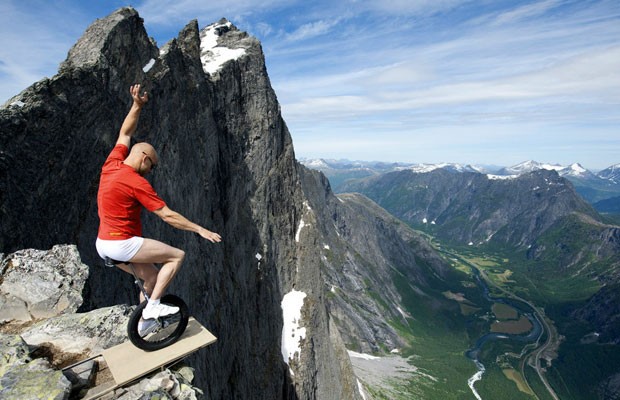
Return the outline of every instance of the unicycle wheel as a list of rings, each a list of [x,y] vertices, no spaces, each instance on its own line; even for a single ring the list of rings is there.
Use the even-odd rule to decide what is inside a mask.
[[[184,332],[187,326],[189,317],[189,309],[183,300],[177,296],[169,294],[162,297],[161,302],[167,305],[179,307],[179,312],[173,315],[159,318],[157,320],[158,327],[155,331],[143,337],[141,337],[138,331],[138,324],[141,318],[143,309],[147,306],[147,301],[142,302],[133,312],[130,317],[127,328],[130,341],[137,347],[146,351],[153,351],[161,349],[170,345],[178,340]]]

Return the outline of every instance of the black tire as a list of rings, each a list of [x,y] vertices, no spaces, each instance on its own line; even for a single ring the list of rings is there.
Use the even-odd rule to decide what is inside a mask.
[[[170,345],[178,340],[184,332],[187,326],[189,317],[189,309],[182,299],[174,295],[169,294],[162,297],[161,300],[162,303],[178,307],[181,311],[172,318],[176,322],[156,333],[141,338],[138,332],[138,324],[141,318],[143,309],[147,306],[147,301],[142,302],[133,312],[130,317],[127,328],[130,341],[137,347],[146,351],[153,351],[161,349]],[[166,318],[159,318],[161,320]]]

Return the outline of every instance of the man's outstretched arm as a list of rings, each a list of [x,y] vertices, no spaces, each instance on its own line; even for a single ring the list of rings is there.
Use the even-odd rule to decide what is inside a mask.
[[[204,238],[214,243],[219,242],[222,240],[220,235],[214,232],[212,232],[201,226],[192,222],[179,213],[172,210],[169,207],[165,206],[163,208],[153,211],[158,216],[165,222],[177,229],[191,231],[197,233]]]
[[[135,133],[140,115],[141,110],[144,104],[148,103],[148,94],[145,92],[140,96],[140,84],[136,84],[130,87],[130,93],[133,99],[133,103],[130,110],[125,118],[120,130],[118,139],[116,144],[124,144],[129,148],[131,141],[131,136]]]

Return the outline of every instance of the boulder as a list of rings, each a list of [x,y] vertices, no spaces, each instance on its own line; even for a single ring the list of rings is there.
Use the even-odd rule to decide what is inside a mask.
[[[194,369],[181,364],[181,365],[171,369],[164,370],[144,379],[133,385],[116,391],[115,398],[122,400],[128,400],[139,399],[143,400],[152,399],[196,400],[198,395],[203,393],[199,389],[191,385],[194,375]]]
[[[71,384],[61,371],[53,370],[49,365],[48,361],[40,358],[24,364],[17,365],[10,369],[0,377],[0,398],[7,400],[33,400],[38,399],[63,400],[68,399],[71,391]]]
[[[76,245],[57,245],[48,251],[31,249],[21,250],[2,258],[0,262],[0,323],[11,321],[28,321],[43,318],[47,318],[62,314],[75,312],[82,303],[82,292],[85,282],[88,277],[88,267],[82,263]]]
[[[47,319],[28,328],[21,334],[26,343],[32,346],[45,344],[54,346],[56,350],[65,353],[80,354],[86,357],[97,354],[102,350],[121,343],[127,340],[126,326],[132,309],[126,305],[118,305],[105,308],[98,309],[85,313],[67,314]]]

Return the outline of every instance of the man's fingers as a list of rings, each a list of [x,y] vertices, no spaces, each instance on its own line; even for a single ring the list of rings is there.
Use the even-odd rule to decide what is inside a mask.
[[[221,242],[221,237],[219,234],[212,232],[202,236],[205,238],[213,243]]]

